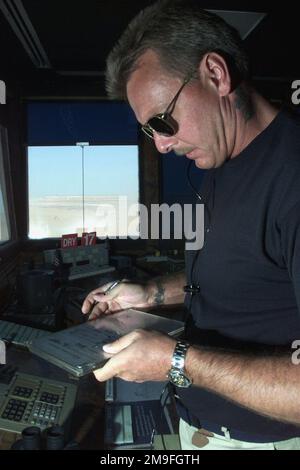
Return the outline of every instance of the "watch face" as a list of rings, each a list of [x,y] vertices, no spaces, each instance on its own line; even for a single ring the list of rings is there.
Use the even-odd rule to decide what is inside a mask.
[[[185,376],[181,370],[171,369],[169,372],[168,377],[170,382],[174,384],[175,386],[183,388],[187,388],[191,386],[192,383],[190,379],[186,376]]]

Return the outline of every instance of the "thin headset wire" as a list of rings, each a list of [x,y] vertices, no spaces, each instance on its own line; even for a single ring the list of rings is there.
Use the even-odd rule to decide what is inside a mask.
[[[190,172],[193,161],[191,160],[188,165],[187,168],[187,172],[186,174],[188,183],[190,187],[199,200],[203,204],[205,204],[205,208],[207,212],[208,218],[208,223],[207,228],[210,228],[212,217],[212,212],[214,208],[215,188],[216,184],[215,177],[215,172],[214,174],[213,172],[212,180],[206,199],[206,205],[205,203],[205,199],[199,193],[192,182]],[[208,206],[208,201],[211,196],[211,192],[213,193],[212,196],[212,205],[211,210]],[[212,171],[214,172],[214,170],[210,170]]]
[[[194,161],[190,160],[187,167],[187,180],[190,187],[199,200],[202,202],[202,197],[198,192],[191,180],[190,172],[191,168],[191,166],[193,162]]]
[[[194,161],[190,160],[187,167],[187,171],[186,174],[188,183],[190,187],[193,192],[197,197],[202,204],[204,204],[204,198],[200,195],[198,191],[194,185],[191,180],[191,166],[193,162]],[[198,259],[201,250],[198,250],[196,254],[194,255],[191,267],[190,274],[191,278],[191,282],[193,285],[193,280],[195,264]],[[215,187],[215,177],[213,174],[212,184],[210,188],[209,192],[207,196],[207,200],[210,196],[211,190],[213,190],[213,197],[214,200]],[[191,308],[193,296],[191,294],[186,316],[185,314],[184,322],[186,322],[188,318],[188,316],[191,310]],[[212,211],[208,208],[208,204],[206,204],[206,209],[208,217],[208,227],[210,227],[211,223]],[[213,210],[214,203],[213,199],[213,204],[212,209]]]
[[[161,422],[162,424],[165,418],[164,411],[168,399],[170,395],[169,384],[168,382],[163,388],[159,398],[161,415]],[[162,442],[163,450],[167,450],[163,432],[162,427],[161,425],[160,427],[160,432],[159,434],[161,438]],[[154,439],[157,429],[153,428],[152,431],[151,435],[150,444],[151,450],[153,450]],[[167,389],[167,393],[165,399],[163,400],[164,395],[166,391]]]
[[[192,160],[188,163],[187,172],[187,180],[190,187],[201,203],[203,203],[203,199],[202,197],[197,190],[191,180],[191,176],[190,174],[191,170],[191,166],[193,162]],[[199,249],[196,254],[193,258],[193,260],[191,270],[191,282],[193,283],[192,275],[194,270],[194,265],[196,261],[197,257],[198,259]]]
[[[162,391],[160,398],[161,408],[161,413],[162,423],[165,417],[166,418],[164,415],[164,411],[167,406],[167,402],[170,395],[169,384],[170,383],[167,383]],[[162,441],[163,450],[167,450],[166,441],[165,443],[164,435],[161,428],[161,433],[160,433]],[[163,399],[164,395],[166,391],[167,391],[164,401]]]
[[[162,423],[165,417],[164,414],[164,408],[166,407],[167,401],[170,395],[169,384],[168,382],[163,389],[160,396],[159,400],[161,405],[161,413]],[[190,161],[187,167],[187,180],[190,187],[199,200],[203,203],[203,199],[195,187],[191,180],[190,173],[191,166],[193,161]],[[193,282],[193,276],[194,266],[200,252],[199,249],[196,254],[193,258],[191,269],[191,282]],[[156,430],[157,429],[153,428],[150,443],[151,449],[153,449],[153,443]],[[164,436],[161,429],[160,435],[162,440],[163,450],[167,450],[165,441]],[[209,225],[211,220],[211,213],[207,207],[209,218]],[[188,309],[188,313],[190,312],[192,297],[191,298]],[[213,177],[213,191],[215,187],[215,180]],[[167,389],[167,393],[165,398],[163,402],[163,397]],[[184,320],[184,324],[187,320],[187,316]]]

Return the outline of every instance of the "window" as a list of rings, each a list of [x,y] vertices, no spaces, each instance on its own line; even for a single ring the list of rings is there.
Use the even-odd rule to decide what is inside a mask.
[[[139,195],[138,151],[137,145],[115,145],[87,146],[78,144],[73,146],[28,146],[28,153],[29,221],[29,237],[34,239],[52,237],[59,237],[63,234],[97,231],[97,237],[138,237],[139,229],[138,209]]]
[[[11,237],[10,232],[9,216],[8,215],[7,193],[5,177],[4,160],[8,156],[7,154],[8,150],[7,135],[6,129],[0,126],[0,243],[9,241]]]

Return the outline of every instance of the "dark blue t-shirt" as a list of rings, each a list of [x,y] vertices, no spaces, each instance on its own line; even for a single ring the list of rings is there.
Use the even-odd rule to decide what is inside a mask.
[[[200,293],[186,299],[186,304],[190,307],[191,315],[186,334],[191,342],[213,347],[254,353],[283,346],[292,353],[291,344],[295,339],[300,339],[300,118],[282,110],[265,130],[260,134],[235,158],[226,162],[222,167],[207,172],[202,185],[201,191],[205,205],[205,238],[203,248],[198,252],[186,251],[187,277],[189,283],[200,285]],[[264,417],[206,390],[194,387],[186,390],[177,390],[184,404],[195,417],[240,431],[270,436],[270,440],[300,436],[300,428]]]

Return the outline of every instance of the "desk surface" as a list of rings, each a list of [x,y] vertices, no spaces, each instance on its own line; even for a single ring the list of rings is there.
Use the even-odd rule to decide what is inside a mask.
[[[78,387],[77,397],[75,407],[72,418],[70,439],[74,439],[79,445],[81,449],[105,449],[104,440],[104,423],[105,383],[101,383],[97,381],[92,373],[79,379],[70,375],[65,371],[32,354],[28,351],[12,346],[7,349],[7,364],[17,367],[19,372],[26,373],[65,382],[75,383]],[[166,306],[165,308],[153,309],[150,312],[171,318],[181,320],[185,317],[186,313],[182,306]],[[12,444],[21,435],[2,431],[0,429],[0,449],[10,449]],[[80,318],[80,308],[78,315]]]
[[[105,384],[98,382],[92,373],[79,379],[74,378],[61,369],[34,355],[28,351],[16,348],[12,346],[7,350],[7,364],[17,367],[19,372],[21,372],[71,383],[78,385],[78,393],[71,423],[71,433],[70,438],[75,440],[79,445],[81,449],[103,449],[104,445],[103,441],[104,405]],[[0,430],[0,449],[9,449],[11,445],[20,435],[3,431]]]

